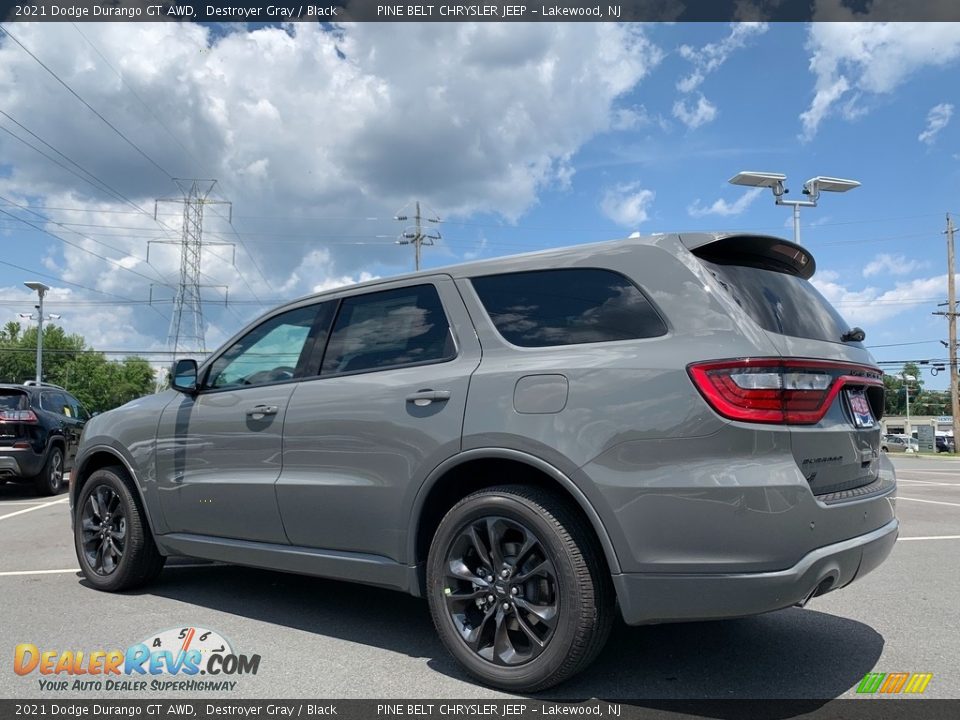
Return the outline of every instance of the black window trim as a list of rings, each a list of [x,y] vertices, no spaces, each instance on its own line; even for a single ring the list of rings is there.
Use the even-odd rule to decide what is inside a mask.
[[[436,280],[423,278],[424,282],[403,283],[383,288],[365,288],[364,291],[341,296],[331,322],[322,351],[319,357],[319,364],[316,374],[305,378],[304,381],[346,377],[380,372],[442,364],[455,361],[460,357],[461,347]],[[453,354],[446,358],[405,363],[381,367],[331,373],[323,373],[322,368],[336,322],[339,317],[344,301],[357,297],[362,297],[380,293],[414,288],[428,285],[434,289],[450,335],[453,342]]]
[[[526,269],[491,272],[465,277],[469,282],[469,287],[490,326],[497,338],[511,348],[523,351],[540,352],[584,346],[602,346],[614,344],[655,341],[668,337],[672,334],[672,327],[666,316],[659,307],[642,288],[628,276],[616,269],[599,265],[545,268],[537,267]],[[599,270],[612,273],[620,277],[635,288],[645,299],[664,326],[664,333],[642,337],[579,343],[565,343],[552,345],[532,346],[517,345],[511,342],[501,333],[473,283],[474,279],[541,272],[555,272],[569,270]]]

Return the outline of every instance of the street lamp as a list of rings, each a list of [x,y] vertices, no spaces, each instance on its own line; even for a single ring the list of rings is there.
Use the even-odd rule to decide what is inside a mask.
[[[38,311],[38,330],[37,343],[36,366],[36,381],[38,385],[42,383],[42,358],[43,336],[43,323],[44,319],[43,306],[43,302],[46,292],[50,290],[50,287],[43,283],[38,281],[30,281],[23,283],[26,287],[37,292],[39,297],[39,304],[36,306]]]
[[[916,376],[900,373],[902,378],[905,391],[906,415],[906,424],[909,431],[910,424],[909,387],[908,382],[916,381]]]
[[[776,173],[742,171],[728,181],[732,184],[755,187],[767,187],[772,190],[777,205],[791,206],[793,210],[793,226],[794,242],[800,244],[800,236],[799,207],[816,207],[819,199],[820,192],[846,192],[860,186],[859,181],[831,177],[817,176],[804,183],[802,192],[809,199],[792,201],[784,200],[783,196],[789,192],[784,185],[787,175]]]

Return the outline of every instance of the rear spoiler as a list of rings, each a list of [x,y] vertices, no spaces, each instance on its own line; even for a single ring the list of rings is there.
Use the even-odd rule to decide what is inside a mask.
[[[745,234],[728,234],[688,233],[680,235],[681,243],[698,258],[719,264],[755,267],[784,273],[808,279],[814,275],[816,266],[813,256],[804,248],[790,241],[772,236]]]

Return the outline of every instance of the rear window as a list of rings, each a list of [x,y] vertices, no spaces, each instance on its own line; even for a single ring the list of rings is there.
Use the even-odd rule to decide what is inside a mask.
[[[22,391],[0,389],[0,410],[23,410],[29,408],[28,398]]]
[[[840,343],[843,335],[850,327],[840,315],[810,282],[799,276],[762,268],[712,262],[700,259],[739,305],[765,330],[784,335]],[[860,343],[845,343],[856,345]]]
[[[664,321],[637,286],[620,274],[609,270],[588,268],[550,270],[514,273],[473,278],[471,282],[496,328],[507,341],[520,347],[541,347],[658,337],[668,332]]]

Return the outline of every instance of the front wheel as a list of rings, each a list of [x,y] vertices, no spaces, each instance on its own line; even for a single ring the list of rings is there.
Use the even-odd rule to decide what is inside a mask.
[[[119,467],[109,467],[95,471],[81,489],[74,512],[75,549],[81,569],[89,583],[99,590],[118,591],[135,588],[155,579],[162,569],[165,559],[159,552],[153,539],[144,513],[128,483],[126,471]]]
[[[583,669],[597,656],[609,635],[614,607],[610,578],[593,531],[564,498],[542,489],[523,486],[504,486],[482,490],[468,496],[452,508],[442,520],[431,545],[427,571],[427,594],[434,623],[445,646],[467,671],[482,682],[505,690],[531,692],[554,686]]]

